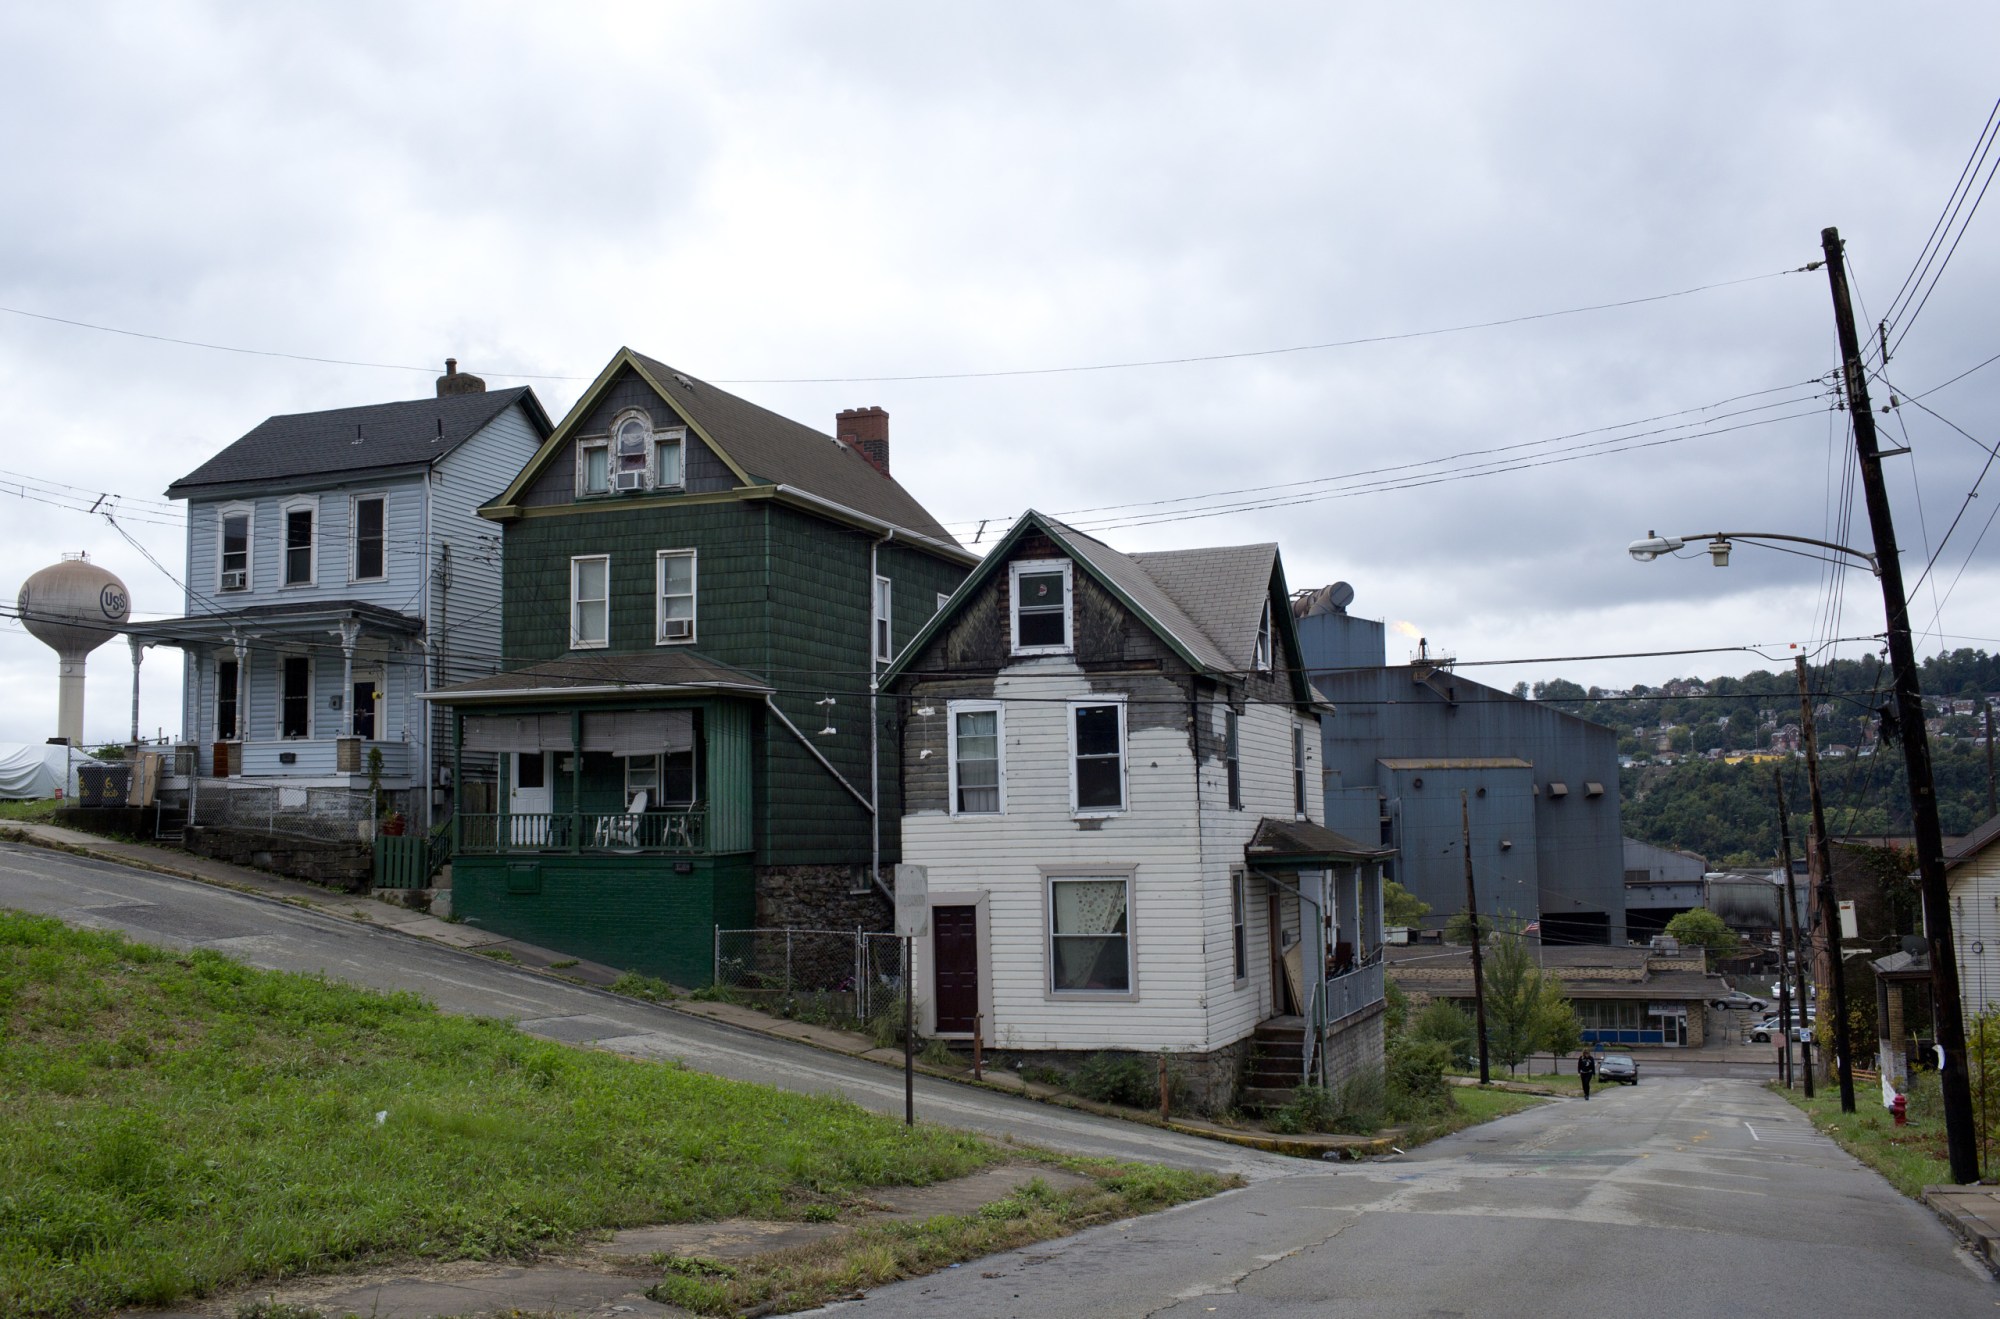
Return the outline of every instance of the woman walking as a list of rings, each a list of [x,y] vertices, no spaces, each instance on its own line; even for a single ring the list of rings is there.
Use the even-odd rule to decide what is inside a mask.
[[[1588,1046],[1578,1055],[1577,1070],[1584,1100],[1589,1101],[1592,1081],[1596,1073],[1596,1060],[1592,1050]]]

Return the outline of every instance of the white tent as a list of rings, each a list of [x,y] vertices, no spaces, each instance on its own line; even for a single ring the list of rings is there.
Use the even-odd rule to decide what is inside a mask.
[[[87,754],[59,745],[15,743],[0,743],[0,800],[44,799],[54,797],[64,790],[70,775],[70,761],[87,759]]]

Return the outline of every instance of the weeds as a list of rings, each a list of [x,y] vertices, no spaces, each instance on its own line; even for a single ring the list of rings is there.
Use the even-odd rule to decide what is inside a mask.
[[[968,1134],[884,1121],[839,1098],[794,1095],[534,1039],[501,1022],[445,1016],[415,996],[372,993],[308,976],[257,971],[203,949],[181,954],[0,911],[0,1167],[0,1314],[38,1316],[166,1305],[266,1278],[394,1259],[520,1259],[594,1229],[741,1216],[786,1217],[802,1202],[839,1203],[873,1186],[927,1183],[972,1172],[1002,1155]]]
[[[613,992],[648,1001],[660,1003],[674,1002],[681,997],[681,991],[664,980],[632,972],[626,972],[617,978],[609,987]],[[575,966],[576,961],[554,964],[558,966]]]

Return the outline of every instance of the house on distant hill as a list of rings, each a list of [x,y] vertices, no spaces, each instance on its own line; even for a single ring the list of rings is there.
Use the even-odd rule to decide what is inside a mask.
[[[503,535],[505,672],[436,689],[432,701],[456,715],[451,749],[457,793],[453,914],[504,934],[689,985],[710,982],[718,928],[883,929],[890,915],[882,868],[898,859],[901,802],[892,713],[871,698],[871,678],[933,614],[976,561],[890,473],[889,415],[878,407],[841,412],[830,436],[629,349],[620,349],[542,446],[478,514]]]
[[[1321,821],[1318,719],[1326,708],[1307,682],[1274,544],[1128,554],[1035,511],[1023,516],[882,675],[902,714],[903,858],[927,870],[930,936],[917,942],[914,978],[925,1034],[983,1042],[1015,1058],[1060,1061],[1099,1051],[1169,1052],[1199,1108],[1278,1103],[1306,1078],[1335,1084],[1383,1060],[1381,865],[1389,850],[1331,832]]]
[[[500,491],[552,428],[531,388],[492,389],[448,360],[433,397],[271,417],[168,487],[169,497],[187,502],[184,615],[130,626],[135,645],[176,647],[185,653],[182,742],[193,750],[170,787],[183,792],[194,774],[194,822],[218,847],[232,828],[260,832],[284,821],[287,832],[357,842],[383,802],[419,825],[429,822],[443,767],[436,724],[416,694],[433,685],[492,672],[501,662],[499,538],[474,510]]]

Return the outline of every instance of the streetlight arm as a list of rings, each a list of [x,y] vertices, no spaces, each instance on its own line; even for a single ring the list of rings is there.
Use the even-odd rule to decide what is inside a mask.
[[[1627,549],[1634,558],[1644,562],[1679,550],[1692,541],[1730,542],[1736,540],[1763,541],[1781,541],[1810,545],[1848,555],[1866,563],[1874,575],[1880,578],[1881,568],[1877,555],[1837,543],[1815,538],[1780,533],[1724,531],[1664,537],[1650,533],[1648,538],[1632,542]]]

